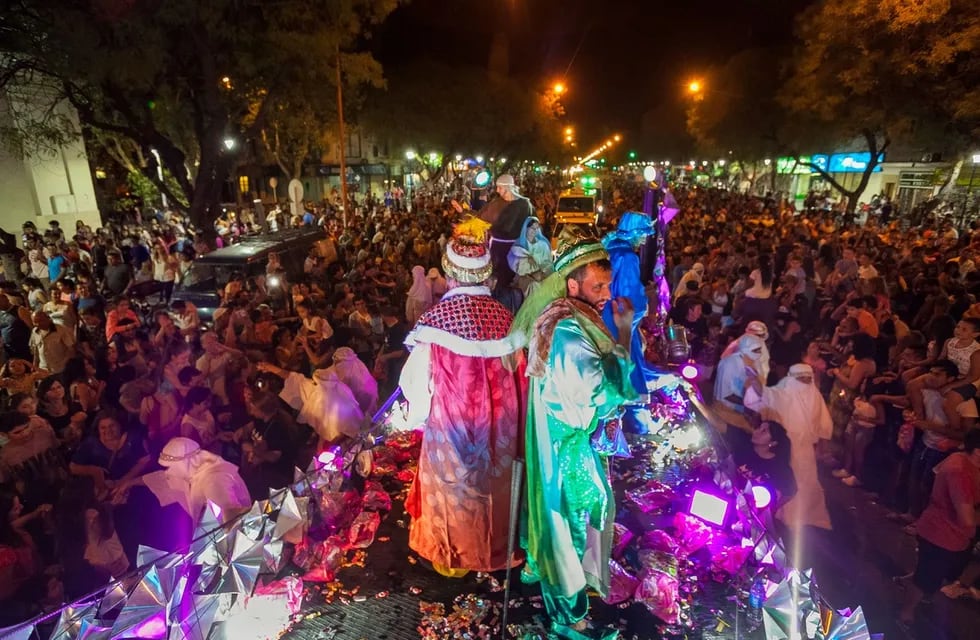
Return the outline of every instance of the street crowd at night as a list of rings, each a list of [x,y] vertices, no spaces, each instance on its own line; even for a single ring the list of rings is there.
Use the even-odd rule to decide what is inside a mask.
[[[974,640],[980,621],[980,17],[976,0],[732,0],[653,1],[242,0],[10,0],[0,14],[0,640]]]
[[[451,184],[358,200],[346,228],[332,203],[307,203],[302,217],[275,210],[264,221],[245,208],[228,212],[208,231],[192,228],[177,212],[143,209],[97,229],[24,226],[19,234],[3,232],[4,276],[0,315],[4,353],[0,461],[0,626],[14,625],[132,574],[140,544],[172,552],[189,540],[194,523],[210,502],[220,507],[220,521],[231,521],[331,446],[360,439],[383,402],[400,386],[409,424],[423,429],[405,501],[409,548],[432,574],[446,581],[511,569],[511,580],[540,585],[545,611],[558,638],[615,637],[588,622],[589,593],[605,595],[609,577],[579,566],[593,531],[609,528],[622,500],[591,433],[621,406],[649,402],[650,381],[637,371],[677,371],[657,346],[664,330],[653,315],[662,296],[648,277],[624,285],[615,250],[638,258],[655,226],[641,210],[644,180],[623,172],[606,176],[605,243],[582,236],[551,244],[555,206],[564,183],[558,173],[499,175],[494,200],[477,212]],[[777,196],[753,196],[722,188],[670,185],[679,212],[666,227],[668,326],[684,327],[696,385],[709,406],[703,428],[718,431],[740,474],[773,490],[774,528],[791,554],[835,528],[833,497],[850,490],[887,510],[888,526],[917,543],[917,555],[897,559],[890,605],[902,629],[941,624],[933,610],[938,600],[980,600],[980,561],[973,556],[980,453],[976,388],[980,385],[980,271],[976,266],[980,233],[939,218],[912,229],[899,224],[900,212],[872,210],[854,223],[824,194],[812,194],[801,211]],[[196,283],[195,260],[222,246],[246,245],[273,224],[280,234],[309,238],[298,257],[271,253],[258,271],[233,271],[215,285],[221,303],[205,312],[174,293]],[[513,463],[525,458],[519,541],[508,541]],[[620,423],[635,447],[649,426],[625,414]],[[376,470],[363,452],[354,464],[363,489]]]

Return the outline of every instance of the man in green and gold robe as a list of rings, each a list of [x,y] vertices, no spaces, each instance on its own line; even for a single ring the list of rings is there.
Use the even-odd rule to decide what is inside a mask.
[[[606,461],[593,449],[591,437],[604,418],[613,417],[621,405],[637,398],[629,379],[632,366],[629,353],[633,309],[627,299],[612,300],[609,288],[612,276],[608,255],[600,243],[585,241],[568,248],[555,263],[556,271],[523,303],[511,332],[528,345],[529,394],[526,436],[527,496],[526,529],[521,539],[529,560],[521,578],[526,581],[540,581],[544,602],[555,632],[563,638],[587,638],[588,586],[604,595],[608,589],[612,526],[615,510]],[[612,305],[620,339],[613,338],[601,319],[601,309],[607,304]]]

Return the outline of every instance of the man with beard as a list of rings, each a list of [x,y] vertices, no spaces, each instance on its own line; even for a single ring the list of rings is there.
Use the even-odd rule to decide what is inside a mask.
[[[556,634],[563,638],[586,638],[589,587],[604,595],[609,587],[608,566],[615,509],[606,460],[593,448],[591,437],[605,418],[614,417],[622,405],[638,397],[630,382],[630,349],[633,309],[627,298],[611,299],[612,270],[606,250],[597,241],[583,241],[570,247],[556,260],[555,271],[524,304],[515,320],[513,334],[529,345],[528,367],[529,389],[526,436],[527,480],[527,531],[522,544],[528,553],[522,581],[540,583],[545,606]],[[613,318],[618,337],[613,339],[600,314],[606,305],[613,305]],[[616,637],[614,631],[599,637]]]

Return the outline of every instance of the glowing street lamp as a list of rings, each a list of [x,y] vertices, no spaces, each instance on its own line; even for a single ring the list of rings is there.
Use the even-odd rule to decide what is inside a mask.
[[[436,162],[438,158],[438,154],[435,152],[430,152],[428,155],[430,162],[436,163],[434,162]]]
[[[224,138],[223,143],[227,150],[230,151],[234,149],[236,145],[236,141],[232,138]]]
[[[484,157],[481,155],[476,155],[475,158],[476,162],[482,164],[484,160]]]
[[[573,127],[569,126],[564,129],[565,136],[569,136],[569,137],[573,135],[574,131]]]
[[[621,141],[621,137],[619,134],[615,134],[613,138],[614,141],[617,142]]]
[[[764,165],[766,166],[770,166],[771,164],[771,159],[767,158],[765,159],[764,160]]]
[[[567,88],[563,83],[557,81],[552,88],[553,92],[557,95],[561,95],[566,92]]]
[[[410,161],[415,159],[416,157],[416,153],[412,150],[407,150],[405,154],[405,158]]]
[[[692,80],[687,84],[688,91],[692,94],[696,94],[700,93],[703,89],[702,83],[698,80]]]

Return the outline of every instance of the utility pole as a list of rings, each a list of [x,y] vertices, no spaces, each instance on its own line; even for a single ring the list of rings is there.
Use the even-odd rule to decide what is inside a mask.
[[[340,49],[339,44],[337,48],[336,73],[338,112],[339,126],[340,148],[339,158],[340,166],[340,179],[342,202],[342,218],[344,230],[347,228],[348,216],[348,196],[346,176],[346,151],[347,141],[345,131],[343,104],[342,81]]]

